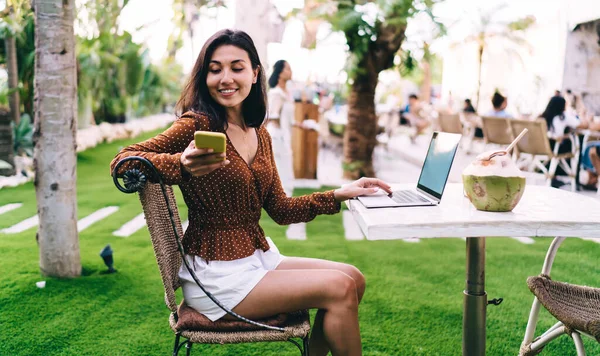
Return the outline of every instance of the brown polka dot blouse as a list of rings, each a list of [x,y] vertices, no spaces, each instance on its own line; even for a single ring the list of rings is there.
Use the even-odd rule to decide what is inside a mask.
[[[258,148],[254,161],[249,165],[240,157],[228,137],[226,155],[231,164],[200,177],[192,177],[181,167],[180,156],[192,140],[196,130],[210,131],[209,118],[205,115],[189,112],[174,122],[170,128],[155,137],[143,142],[129,146],[121,150],[111,163],[111,171],[120,159],[130,156],[141,156],[152,162],[161,174],[166,184],[179,185],[188,208],[189,226],[183,238],[183,244],[187,254],[196,255],[208,260],[234,260],[252,255],[257,248],[267,252],[269,247],[259,223],[262,207],[276,223],[283,225],[310,221],[320,214],[333,214],[339,212],[340,204],[335,201],[333,191],[312,194],[300,197],[287,197],[283,189],[274,161],[270,136],[264,125],[257,128]],[[133,166],[143,169],[139,162],[129,162],[122,166],[121,173]]]

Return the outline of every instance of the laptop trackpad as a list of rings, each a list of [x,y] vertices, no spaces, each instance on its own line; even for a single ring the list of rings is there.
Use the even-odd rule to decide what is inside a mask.
[[[359,196],[358,199],[366,208],[372,207],[391,207],[398,206],[398,203],[395,202],[390,198],[386,195],[376,195],[372,196]]]

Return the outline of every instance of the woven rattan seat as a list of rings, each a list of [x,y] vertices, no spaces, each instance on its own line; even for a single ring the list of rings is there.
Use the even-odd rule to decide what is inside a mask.
[[[573,342],[578,356],[585,356],[586,352],[581,336],[588,336],[600,343],[600,288],[595,288],[550,280],[550,274],[557,251],[566,237],[555,237],[548,249],[540,275],[527,278],[527,285],[535,296],[529,316],[524,338],[519,352],[519,356],[532,356],[541,353],[546,345],[563,335],[569,335]],[[556,323],[542,334],[535,338],[536,326],[542,306],[553,316],[557,319]]]
[[[560,321],[569,328],[581,331],[593,336],[600,342],[600,289],[554,281],[545,276],[541,275],[527,278],[527,283],[530,289],[540,302],[556,319]]]
[[[303,338],[307,336],[310,329],[307,312],[291,314],[284,324],[280,324],[274,323],[275,326],[281,326],[285,328],[285,332],[266,330],[256,330],[257,328],[248,324],[247,328],[255,330],[243,330],[244,326],[238,331],[201,331],[189,330],[177,331],[176,324],[173,313],[169,319],[170,324],[173,331],[178,332],[193,343],[214,344],[221,344],[242,343],[272,341],[286,341],[292,338]],[[244,323],[239,321],[221,321],[224,328],[228,328],[227,324],[238,323]],[[269,324],[269,320],[262,320],[260,321]]]
[[[283,331],[268,329],[239,320],[230,321],[222,319],[214,322],[182,303],[183,310],[178,308],[175,291],[181,286],[178,275],[182,260],[178,247],[175,231],[180,238],[184,235],[172,187],[156,183],[147,182],[145,177],[140,176],[141,171],[132,169],[119,176],[130,176],[129,188],[126,181],[126,188],[121,187],[115,178],[120,164],[115,167],[113,174],[117,187],[124,192],[138,191],[164,288],[165,296],[165,303],[171,312],[169,319],[169,325],[176,335],[173,355],[177,355],[180,349],[185,345],[189,356],[193,343],[218,344],[244,343],[274,341],[290,341],[299,348],[302,355],[308,355],[308,338],[310,327],[308,311],[304,310],[286,314],[281,314],[257,322],[270,326],[283,328]],[[153,168],[150,162],[138,157],[130,157],[145,163],[144,173],[148,174],[147,168]],[[170,206],[173,216],[172,220],[167,206]],[[300,344],[294,338],[302,339]],[[185,340],[180,343],[181,336]],[[182,319],[178,318],[181,311]]]

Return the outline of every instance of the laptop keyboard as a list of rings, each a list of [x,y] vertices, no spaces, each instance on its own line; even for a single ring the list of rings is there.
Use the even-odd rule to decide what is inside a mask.
[[[430,201],[426,199],[414,191],[410,190],[400,190],[402,191],[397,191],[393,192],[391,199],[398,203],[424,202],[428,202]]]

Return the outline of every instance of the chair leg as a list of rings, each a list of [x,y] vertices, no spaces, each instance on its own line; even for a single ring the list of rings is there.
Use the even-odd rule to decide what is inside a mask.
[[[179,348],[178,345],[179,347],[180,334],[178,333],[176,333],[176,335],[174,347],[173,352],[173,356],[177,356]]]
[[[550,332],[544,333],[544,336],[537,339],[532,343],[531,344],[531,350],[534,351],[538,350],[557,338],[565,334],[566,334],[566,328],[563,326],[557,328]]]
[[[550,162],[550,165],[548,170],[548,174],[547,185],[550,186],[551,184],[551,182],[555,175],[556,170],[558,166],[559,162],[558,158],[554,157],[553,157]]]
[[[531,343],[534,338],[537,323],[541,304],[535,296],[530,313],[523,342],[522,343],[523,345],[527,345]]]
[[[303,355],[305,356],[309,356],[309,336],[306,336],[303,340],[303,346],[304,350]]]
[[[571,335],[576,348],[577,354],[577,356],[586,356],[586,354],[583,343],[581,337],[581,336],[578,332],[574,331]]]
[[[187,344],[186,345],[186,356],[190,356],[191,352],[192,346],[193,345],[191,341],[188,340]]]

